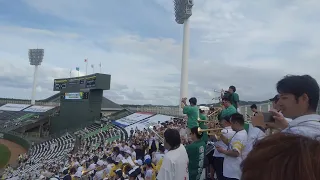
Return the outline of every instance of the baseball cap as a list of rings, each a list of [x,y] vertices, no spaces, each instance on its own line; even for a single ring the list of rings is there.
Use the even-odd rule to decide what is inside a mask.
[[[152,160],[151,162],[151,159],[147,158],[149,159],[145,159],[144,164],[151,164]]]
[[[142,160],[140,159],[136,160],[133,162],[140,166],[144,165],[143,164]]]
[[[273,98],[269,99],[271,102],[277,102],[279,99],[279,95],[275,95]]]

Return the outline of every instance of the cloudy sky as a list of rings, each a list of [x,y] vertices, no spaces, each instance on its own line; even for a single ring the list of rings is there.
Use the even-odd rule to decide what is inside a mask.
[[[96,73],[100,71],[97,64],[102,63],[102,72],[112,75],[111,90],[103,92],[105,96],[118,103],[150,104],[165,104],[176,105],[179,97],[182,33],[183,27],[175,23],[172,0],[54,0],[49,1],[39,0],[0,0],[0,97],[30,98],[32,84],[33,68],[29,65],[27,52],[29,48],[45,48],[45,54],[44,61],[40,67],[37,91],[37,100],[55,94],[52,90],[54,78],[69,77],[70,68],[73,76],[77,76],[76,67],[80,67],[81,75],[85,73],[85,58],[89,58],[89,64],[94,64]],[[193,15],[190,20],[190,36],[189,85],[188,92],[190,96],[196,96],[201,103],[209,103],[216,94],[212,93],[213,89],[226,88],[230,85],[235,85],[242,100],[265,100],[275,95],[275,83],[286,74],[310,74],[319,80],[320,74],[318,70],[320,63],[320,0],[261,0],[257,1],[249,0],[195,0]],[[88,72],[92,73],[93,69],[89,68]]]

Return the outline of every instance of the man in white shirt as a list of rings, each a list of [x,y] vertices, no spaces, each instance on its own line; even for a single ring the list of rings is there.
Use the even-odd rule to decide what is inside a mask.
[[[169,150],[164,156],[161,168],[157,176],[157,180],[189,180],[188,169],[188,155],[185,148],[181,143],[180,135],[177,129],[167,129],[164,134],[164,139],[165,137],[164,144],[165,148]]]
[[[220,151],[215,150],[213,156],[213,168],[217,176],[217,179],[220,180],[224,180],[223,171],[223,165],[225,154],[218,152]],[[221,121],[221,125],[224,129],[222,131],[223,135],[229,140],[231,140],[231,139],[235,133],[235,131],[231,128],[230,117],[228,116]],[[224,149],[226,149],[229,147],[221,140],[217,141],[216,141],[214,145],[217,147],[220,147]]]
[[[319,138],[320,134],[320,116],[316,113],[318,105],[319,99],[319,85],[315,79],[308,75],[293,75],[291,76],[287,76],[280,80],[277,84],[277,90],[279,94],[279,99],[277,103],[282,113],[272,111],[273,115],[274,115],[275,123],[268,123],[268,126],[276,127],[282,130],[282,132],[289,133],[297,134],[307,136],[313,138]],[[288,122],[284,117],[291,118],[293,121]]]
[[[241,176],[241,170],[240,165],[242,161],[242,153],[247,140],[247,133],[245,129],[244,128],[244,119],[243,115],[242,115],[238,113],[232,115],[230,120],[231,124],[231,128],[235,131],[235,134],[229,140],[225,135],[221,134],[221,140],[227,145],[227,149],[217,146],[216,149],[219,152],[225,155],[224,161],[223,164],[223,175],[225,180],[240,180]]]

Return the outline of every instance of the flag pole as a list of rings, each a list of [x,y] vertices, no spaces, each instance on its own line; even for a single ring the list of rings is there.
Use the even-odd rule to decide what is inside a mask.
[[[70,69],[70,77],[71,79],[71,75],[72,69]]]
[[[100,74],[102,72],[101,69],[101,61],[99,65],[100,69]]]

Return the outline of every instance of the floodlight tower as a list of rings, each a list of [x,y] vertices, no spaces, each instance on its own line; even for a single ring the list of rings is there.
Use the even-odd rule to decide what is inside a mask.
[[[32,91],[31,100],[31,104],[34,105],[35,103],[36,85],[37,76],[38,70],[38,66],[42,64],[44,53],[44,49],[29,49],[29,57],[30,65],[35,66],[34,71],[33,87]]]
[[[175,20],[178,24],[183,24],[183,37],[182,54],[181,75],[180,94],[179,107],[181,107],[181,99],[188,96],[188,69],[189,49],[189,36],[190,38],[189,31],[189,18],[190,18],[192,14],[193,0],[174,0]]]

